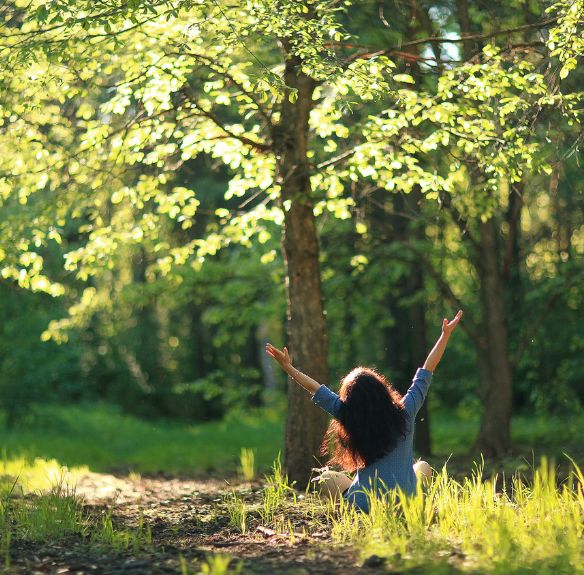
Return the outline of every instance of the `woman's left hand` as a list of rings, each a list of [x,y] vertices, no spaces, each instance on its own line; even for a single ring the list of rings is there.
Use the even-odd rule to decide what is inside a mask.
[[[442,331],[445,335],[449,336],[455,328],[459,322],[463,315],[463,311],[459,310],[453,320],[449,322],[445,317],[443,320]]]

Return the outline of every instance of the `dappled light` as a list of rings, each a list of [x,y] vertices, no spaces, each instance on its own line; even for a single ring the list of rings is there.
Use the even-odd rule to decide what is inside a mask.
[[[475,1],[367,0],[7,0],[0,3],[0,572],[15,575],[42,573],[178,575],[384,573],[390,574],[567,575],[584,572],[584,380],[582,376],[584,287],[583,68],[584,0]]]

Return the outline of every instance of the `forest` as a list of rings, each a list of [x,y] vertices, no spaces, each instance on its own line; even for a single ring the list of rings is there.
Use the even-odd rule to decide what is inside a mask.
[[[578,573],[583,566],[584,354],[584,190],[582,142],[584,0],[125,0],[6,0],[0,4],[0,460],[0,561],[8,573],[348,573]],[[439,335],[442,321],[460,310],[465,310],[415,423],[414,454],[431,462],[435,478],[414,497],[377,502],[365,516],[341,502],[340,509],[310,493],[314,471],[328,462],[320,447],[330,418],[265,352],[266,343],[289,348],[294,367],[334,391],[355,366],[374,366],[403,395]]]

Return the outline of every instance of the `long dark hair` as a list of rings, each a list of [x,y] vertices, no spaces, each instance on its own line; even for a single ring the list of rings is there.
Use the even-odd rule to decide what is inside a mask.
[[[322,454],[326,456],[331,439],[333,443],[332,455],[328,463],[338,466],[347,471],[355,471],[376,461],[393,450],[400,439],[406,435],[408,420],[402,404],[402,397],[391,385],[383,375],[371,368],[357,367],[342,379],[339,394],[342,403],[339,420],[333,420],[329,426],[322,444]]]

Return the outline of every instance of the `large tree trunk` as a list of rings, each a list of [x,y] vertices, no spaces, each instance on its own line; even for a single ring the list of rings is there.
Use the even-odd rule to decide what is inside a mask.
[[[284,220],[282,244],[286,268],[286,284],[288,319],[288,336],[293,363],[296,367],[321,383],[326,384],[328,380],[327,356],[328,352],[319,263],[319,247],[311,197],[309,162],[307,156],[309,128],[308,124],[315,82],[300,71],[300,60],[294,57],[287,57],[285,73],[285,82],[289,89],[294,90],[297,97],[293,103],[287,97],[282,105],[281,120],[275,131],[274,144],[278,158],[279,180],[284,211]],[[326,427],[326,416],[321,410],[312,404],[310,396],[291,379],[288,383],[288,410],[285,439],[285,469],[291,481],[295,481],[298,487],[304,487],[309,480],[312,467],[316,466],[319,449]]]
[[[478,256],[474,263],[479,276],[483,319],[482,324],[484,331],[484,347],[478,349],[483,392],[484,407],[479,433],[473,447],[473,451],[479,451],[488,456],[502,456],[510,450],[511,444],[510,429],[512,409],[512,371],[508,346],[508,328],[505,310],[505,282],[499,260],[498,231],[495,218],[491,217],[488,221],[479,223]],[[469,37],[473,33],[468,0],[456,0],[457,16],[462,38]],[[470,60],[476,47],[472,40],[464,40],[463,45],[464,60]]]
[[[510,435],[510,428],[512,408],[512,373],[508,347],[508,329],[506,320],[504,294],[504,284],[499,265],[497,238],[497,228],[495,219],[491,218],[486,222],[480,224],[479,233],[480,260],[478,268],[481,285],[481,295],[483,311],[483,323],[485,331],[485,342],[484,349],[480,350],[482,364],[484,407],[479,434],[475,442],[474,449],[488,456],[501,456],[507,454],[511,446]]]

